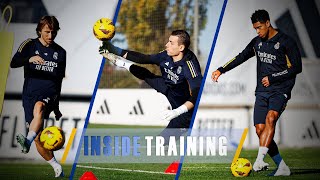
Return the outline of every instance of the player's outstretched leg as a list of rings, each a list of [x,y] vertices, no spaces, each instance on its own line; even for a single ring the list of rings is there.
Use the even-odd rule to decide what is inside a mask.
[[[18,134],[16,137],[17,140],[20,145],[21,145],[22,149],[22,153],[28,153],[30,149],[30,147],[34,139],[36,138],[37,134],[42,127],[43,125],[43,116],[45,105],[43,102],[39,101],[35,103],[35,104],[33,107],[33,119],[32,119],[29,127],[29,131],[27,135],[27,137],[25,137],[21,134]]]
[[[25,154],[27,154],[29,152],[31,143],[28,142],[27,138],[22,135],[23,134],[18,134],[16,137],[17,141],[20,145],[22,149],[22,150],[21,152]]]
[[[42,157],[51,165],[55,172],[55,177],[64,177],[64,173],[62,167],[56,160],[54,156],[53,151],[50,151],[44,148],[40,142],[40,134],[36,137],[35,142],[37,150]]]
[[[151,79],[155,79],[157,76],[149,71],[149,70],[143,67],[136,65],[132,65],[129,70],[131,74],[132,74],[137,78],[141,80]],[[154,88],[153,86],[149,84],[149,80],[148,82],[146,81],[150,86]]]

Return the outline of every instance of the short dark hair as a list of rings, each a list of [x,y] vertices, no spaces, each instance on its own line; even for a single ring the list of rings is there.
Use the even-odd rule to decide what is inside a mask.
[[[58,20],[57,19],[55,16],[43,16],[39,22],[36,29],[36,34],[37,32],[38,37],[40,37],[40,35],[39,31],[41,31],[45,25],[48,25],[49,28],[54,31],[58,31],[60,29]]]
[[[266,21],[270,21],[269,13],[265,10],[257,10],[252,14],[251,18],[252,24],[256,23],[257,22],[265,23]]]
[[[190,35],[184,30],[176,30],[172,31],[171,35],[174,36],[178,36],[178,43],[179,45],[183,44],[185,47],[184,52],[189,48],[190,44]]]

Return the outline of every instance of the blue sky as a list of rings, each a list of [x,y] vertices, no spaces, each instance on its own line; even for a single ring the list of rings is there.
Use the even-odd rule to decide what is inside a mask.
[[[202,53],[205,58],[204,60],[207,61],[211,48],[212,43],[216,30],[218,22],[223,4],[224,0],[210,0],[209,3],[207,14],[208,18],[207,24],[204,30],[202,31],[201,32],[199,38],[199,49]]]

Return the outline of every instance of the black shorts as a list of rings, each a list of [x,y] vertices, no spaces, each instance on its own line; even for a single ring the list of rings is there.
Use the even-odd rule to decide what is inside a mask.
[[[49,114],[53,111],[56,99],[57,99],[57,96],[55,95],[47,95],[49,96],[37,95],[33,96],[27,95],[23,95],[22,98],[24,111],[25,113],[25,120],[27,124],[27,129],[33,119],[34,116],[33,115],[34,105],[35,107],[36,102],[40,101],[44,103],[45,105],[44,113],[44,117],[45,119],[49,118]]]
[[[254,125],[259,124],[265,124],[267,113],[271,110],[273,110],[279,113],[279,117],[285,109],[288,101],[289,99],[287,95],[285,94],[274,92],[276,93],[257,93],[256,95],[256,99],[254,109]]]
[[[186,99],[182,96],[184,95],[179,95],[171,89],[170,89],[168,84],[166,84],[165,79],[161,76],[156,75],[152,73],[147,69],[146,68],[135,65],[131,65],[133,66],[130,66],[130,72],[136,77],[140,79],[145,81],[147,84],[158,92],[161,93],[166,96],[172,107],[174,109],[186,102]]]

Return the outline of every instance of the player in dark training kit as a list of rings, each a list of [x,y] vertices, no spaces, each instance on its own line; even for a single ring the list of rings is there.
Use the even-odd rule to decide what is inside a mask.
[[[40,134],[43,129],[44,119],[47,119],[53,110],[56,115],[57,120],[62,116],[59,110],[59,98],[61,90],[62,80],[65,76],[66,60],[66,51],[60,46],[54,42],[56,36],[59,29],[60,29],[58,20],[53,16],[43,16],[37,26],[36,31],[39,38],[33,39],[28,39],[22,43],[12,59],[10,67],[13,68],[24,67],[24,82],[22,96],[23,106],[25,114],[26,125],[29,131],[26,137],[21,134],[17,135],[17,140],[22,148],[22,153],[28,153],[32,142],[34,141],[39,154],[52,166],[55,172],[55,177],[60,177],[64,176],[61,165],[57,162],[52,151],[44,149],[40,142]]]
[[[104,42],[104,45],[100,49],[100,54],[111,61],[117,66],[125,68],[138,78],[143,80],[153,88],[166,96],[172,107],[172,110],[167,110],[163,115],[162,119],[170,121],[165,130],[161,134],[165,139],[167,144],[170,135],[179,136],[188,130],[192,116],[194,105],[197,99],[199,90],[201,85],[202,77],[200,66],[196,57],[192,51],[188,49],[190,44],[190,36],[185,30],[177,30],[172,32],[168,42],[166,45],[166,50],[157,54],[147,55],[137,52],[127,50],[123,50],[114,46],[109,42]],[[133,62],[141,64],[155,64],[159,66],[162,74],[162,76],[157,76],[144,68],[133,64]],[[180,129],[179,132],[171,132],[173,128]]]
[[[259,142],[260,146],[256,160],[253,166],[254,171],[259,171],[267,169],[269,164],[262,161],[267,153],[272,157],[278,168],[269,176],[290,176],[290,170],[283,160],[279,153],[277,145],[273,139],[274,138],[276,123],[279,117],[284,110],[288,101],[291,97],[291,92],[295,83],[296,75],[302,72],[301,56],[298,48],[294,40],[279,30],[272,27],[268,12],[264,10],[257,10],[252,15],[251,20],[254,28],[259,36],[252,39],[245,49],[238,55],[227,63],[222,67],[212,73],[212,80],[216,82],[221,74],[230,70],[241,64],[253,56],[257,56],[257,85],[255,93],[256,99],[254,110],[254,124],[256,128],[256,132],[259,138]]]

